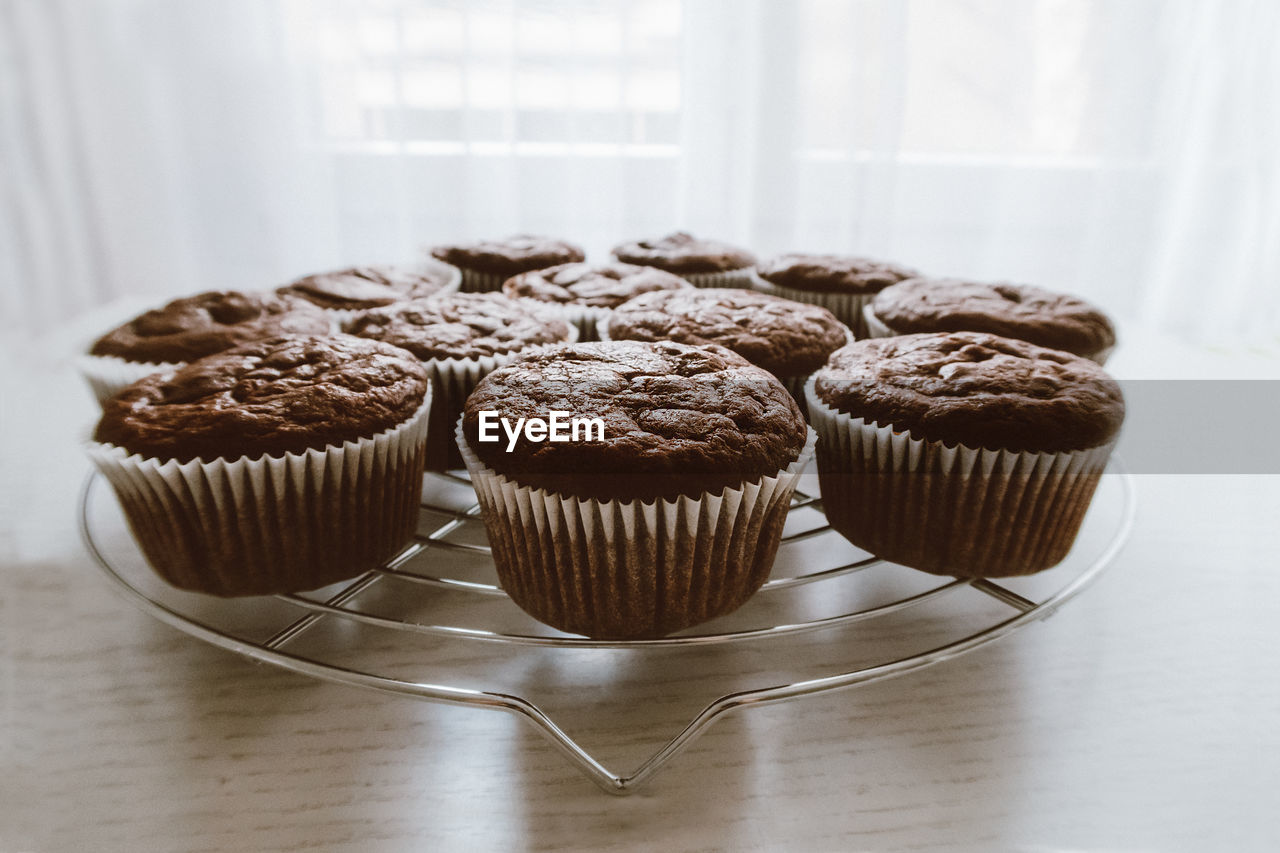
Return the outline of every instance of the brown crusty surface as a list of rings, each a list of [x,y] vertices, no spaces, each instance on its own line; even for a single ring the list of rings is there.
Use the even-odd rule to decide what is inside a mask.
[[[160,363],[188,362],[254,340],[284,334],[323,334],[329,330],[329,320],[323,313],[308,303],[292,298],[232,291],[214,291],[177,299],[157,309],[150,310],[109,332],[94,343],[90,351],[92,355],[117,357],[131,362]]]
[[[790,394],[774,377],[723,347],[626,341],[572,344],[534,351],[487,375],[467,400],[463,427],[470,447],[485,464],[522,484],[579,497],[612,500],[667,498],[718,491],[780,471],[797,458],[806,440],[806,424]],[[569,412],[571,417],[600,417],[604,423],[604,441],[531,442],[521,438],[512,452],[500,427],[501,441],[481,444],[477,439],[481,411],[494,411],[514,422],[521,417],[547,418],[552,410]]]
[[[772,284],[809,292],[846,293],[874,293],[899,281],[920,275],[917,271],[899,264],[865,257],[829,254],[808,254],[792,253],[773,258],[757,267],[757,274]]]
[[[323,308],[343,310],[359,310],[390,305],[404,300],[427,297],[439,291],[447,282],[441,273],[430,269],[384,265],[356,267],[309,275],[278,289],[277,293],[297,296]]]
[[[343,332],[389,343],[407,350],[423,360],[451,358],[473,358],[514,352],[529,346],[567,341],[570,335],[569,325],[566,321],[499,293],[460,293],[404,303],[384,309],[375,309],[361,314],[343,324]]]
[[[621,244],[613,249],[613,254],[620,262],[655,267],[677,274],[686,273],[712,273],[742,269],[754,265],[757,259],[750,251],[719,241],[700,239],[686,232],[678,231],[660,238],[639,240]]]
[[[693,289],[657,292],[636,297],[613,312],[607,326],[608,337],[615,340],[670,341],[692,344],[720,344],[779,377],[805,376],[822,366],[830,354],[848,341],[848,330],[828,309],[747,290],[724,288]]]
[[[872,303],[872,310],[881,321],[897,333],[980,331],[1018,339],[1087,356],[1115,345],[1115,330],[1109,318],[1095,306],[1075,296],[1048,291],[1033,286],[945,279],[914,278],[895,285],[877,294]]]
[[[430,251],[434,257],[464,269],[488,273],[511,275],[565,263],[584,261],[585,255],[581,248],[568,242],[538,235],[519,234],[502,239],[477,241],[472,243],[438,246]]]
[[[816,376],[815,395],[835,410],[929,440],[982,448],[1040,452],[1060,452],[1101,446],[1118,433],[1125,414],[1120,386],[1096,363],[1066,352],[984,333],[958,332],[861,340],[837,350]]]
[[[386,344],[344,335],[324,336],[283,336],[257,341],[192,362],[170,374],[154,374],[127,387],[107,402],[93,438],[147,457],[184,462],[197,458],[207,461],[299,452],[372,436],[406,421],[422,404],[430,381],[424,367],[409,353]]]
[[[526,272],[508,279],[503,286],[503,292],[512,297],[529,298],[548,303],[600,308],[613,308],[640,294],[657,291],[667,291],[693,287],[687,281],[672,274],[655,268],[621,263],[603,264],[572,263]]]

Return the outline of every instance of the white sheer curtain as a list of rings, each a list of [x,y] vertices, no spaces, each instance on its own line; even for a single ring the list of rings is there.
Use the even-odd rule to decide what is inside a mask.
[[[407,258],[431,242],[533,229],[577,239],[600,257],[620,239],[683,227],[747,244],[764,254],[791,249],[857,251],[890,257],[932,272],[1029,281],[1088,295],[1118,314],[1206,340],[1275,339],[1280,333],[1280,70],[1280,8],[1267,0],[1133,0],[1125,3],[1075,0],[683,0],[472,2],[248,0],[181,4],[155,0],[0,0],[1,275],[7,332],[35,332],[118,296],[267,286],[334,263]]]

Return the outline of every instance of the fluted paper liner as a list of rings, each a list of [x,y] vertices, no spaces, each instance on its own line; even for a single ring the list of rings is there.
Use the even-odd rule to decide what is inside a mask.
[[[375,567],[398,552],[415,532],[421,495],[425,440],[432,397],[429,390],[421,407],[406,421],[377,435],[298,454],[179,463],[140,456],[110,443],[89,443],[88,454],[113,487],[133,533],[149,563],[160,576],[177,587],[226,596],[270,594],[313,589],[360,574]]]
[[[755,272],[755,266],[751,266],[738,269],[707,273],[673,273],[700,288],[735,288],[750,289]]]
[[[698,273],[678,272],[670,270],[664,270],[685,280],[696,287],[703,288],[737,288],[750,289],[755,275],[755,265],[735,269],[715,272]],[[615,262],[639,266],[646,266],[632,261],[624,261],[615,255],[610,256]]]
[[[597,306],[586,306],[573,303],[561,303],[547,302],[527,297],[511,297],[524,304],[568,322],[578,330],[578,340],[585,342],[602,340],[597,329],[605,324],[614,309]]]
[[[504,282],[512,276],[508,274],[484,272],[461,268],[461,276],[460,291],[466,293],[501,291]]]
[[[873,305],[869,302],[863,308],[863,318],[867,328],[868,337],[876,338],[893,337],[902,334],[893,330],[883,322],[873,310]],[[1081,355],[1100,365],[1104,365],[1114,349],[1114,345],[1095,352]]]
[[[806,390],[811,421],[819,436],[817,463],[824,509],[831,526],[856,545],[884,559],[936,574],[964,577],[996,577],[1029,574],[1057,565],[1070,550],[1115,442],[1085,450],[1051,453],[980,449],[923,439],[834,410],[817,396],[811,380]]]
[[[521,485],[482,463],[469,446],[459,419],[456,438],[477,493],[501,586],[514,602],[533,617],[557,629],[596,638],[658,638],[739,608],[764,582],[770,573],[798,476],[812,456],[816,437],[812,429],[797,459],[779,472],[715,494],[656,501],[604,501],[575,497]]]
[[[826,307],[843,323],[853,331],[856,339],[864,338],[868,335],[863,314],[863,307],[874,298],[875,293],[820,292],[803,290],[777,285],[757,275],[753,277],[751,287],[765,293],[794,301]]]
[[[422,362],[430,374],[435,399],[427,443],[427,470],[440,471],[461,468],[464,462],[453,437],[453,426],[461,415],[466,399],[485,376],[530,350],[554,344],[537,344],[507,353],[469,358],[450,358],[432,359]],[[570,323],[568,337],[560,343],[572,343],[578,341],[578,328]]]
[[[112,356],[85,355],[77,359],[77,368],[90,387],[100,405],[121,390],[136,381],[154,373],[175,371],[185,363],[169,363],[135,362]]]

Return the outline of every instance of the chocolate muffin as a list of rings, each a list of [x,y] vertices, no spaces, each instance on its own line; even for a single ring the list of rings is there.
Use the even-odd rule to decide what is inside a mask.
[[[692,344],[716,344],[727,347],[780,379],[803,409],[804,383],[808,376],[824,364],[831,353],[852,340],[852,332],[823,307],[794,302],[751,290],[716,288],[656,292],[636,297],[614,311],[603,328],[601,337],[609,340],[670,341]]]
[[[917,271],[899,264],[858,256],[827,254],[808,254],[792,253],[773,258],[757,267],[755,285],[759,290],[793,300],[821,305],[828,308],[860,338],[867,335],[861,309],[875,293],[897,282],[920,275]]]
[[[628,300],[644,293],[692,288],[685,279],[655,268],[618,263],[604,264],[571,263],[520,274],[509,279],[503,284],[503,293],[513,298],[529,299],[553,310],[579,327],[581,341],[597,340],[596,326],[614,309]]]
[[[759,588],[771,569],[796,478],[811,453],[814,439],[789,393],[769,374],[724,347],[626,341],[565,345],[531,352],[486,377],[468,399],[457,436],[478,494],[502,586],[521,608],[555,628],[596,638],[659,637],[733,610]],[[481,441],[499,419],[546,418],[558,410],[567,418],[598,419],[599,433],[586,431],[566,441],[539,440],[528,431],[512,445],[503,431],[499,441]]]
[[[818,464],[824,506],[831,525],[856,545],[889,560],[932,573],[965,577],[1024,575],[1057,565],[1071,547],[1124,419],[1124,403],[1118,384],[1093,362],[1069,353],[984,333],[956,332],[861,340],[835,352],[808,390],[811,419],[820,437]]]
[[[433,383],[434,399],[428,448],[428,469],[439,470],[461,467],[463,462],[451,435],[466,398],[481,378],[528,347],[576,340],[577,330],[569,322],[522,300],[513,300],[499,293],[460,293],[436,298],[408,302],[359,314],[342,325],[343,332],[391,344],[409,351],[424,363]]]
[[[455,267],[434,259],[412,266],[375,265],[354,267],[306,276],[278,289],[277,293],[299,297],[327,310],[349,312],[388,306],[399,302],[457,291],[461,281],[461,272]]]
[[[1115,344],[1115,330],[1109,318],[1096,307],[1079,298],[1026,285],[975,282],[955,279],[912,278],[882,290],[864,310],[869,332],[877,336],[917,333],[964,331],[987,332],[1073,353],[1103,364]]]
[[[421,488],[430,384],[426,371],[411,354],[386,344],[343,335],[283,336],[257,341],[192,362],[170,374],[156,374],[135,382],[107,402],[88,454],[113,485],[135,537],[156,572],[178,587],[227,596],[291,592],[323,586],[368,571],[397,552],[414,533]]]
[[[757,259],[751,252],[720,241],[699,239],[686,232],[678,231],[661,238],[634,241],[622,244],[613,249],[614,258],[624,263],[653,267],[678,275],[699,287],[724,287],[747,286]]]
[[[330,321],[324,313],[308,303],[291,297],[229,291],[214,291],[174,300],[160,308],[148,311],[103,335],[91,347],[89,357],[81,360],[80,367],[100,403],[135,380],[247,342],[284,334],[324,334],[330,330]]]
[[[434,257],[462,270],[462,292],[498,291],[506,279],[524,272],[585,260],[585,254],[580,247],[564,241],[541,236],[522,234],[499,240],[481,240],[474,243],[437,246],[430,251]]]

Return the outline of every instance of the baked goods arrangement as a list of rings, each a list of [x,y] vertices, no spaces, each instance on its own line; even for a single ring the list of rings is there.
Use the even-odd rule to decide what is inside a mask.
[[[829,524],[855,546],[914,570],[966,578],[1028,574],[1056,566],[1071,548],[1124,420],[1121,389],[1099,366],[1116,342],[1111,320],[1083,300],[1029,286],[930,278],[904,265],[857,256],[787,254],[761,262],[746,249],[677,232],[662,238],[621,243],[603,263],[564,240],[528,235],[435,247],[419,265],[363,266],[304,276],[267,292],[209,292],[169,302],[102,335],[83,358],[82,369],[103,408],[87,454],[113,487],[139,547],[159,576],[181,588],[227,597],[301,592],[360,575],[396,556],[414,537],[424,472],[467,468],[502,589],[529,615],[560,631],[611,640],[662,637],[734,611],[768,579],[799,475],[814,460]]]

